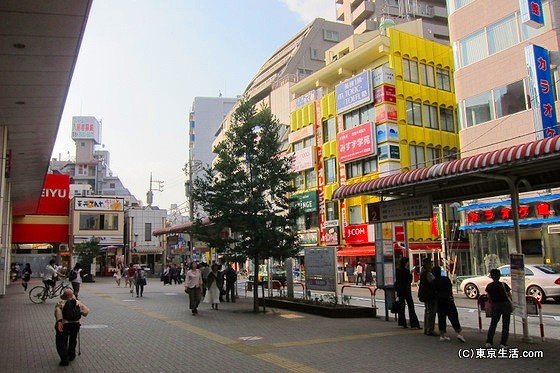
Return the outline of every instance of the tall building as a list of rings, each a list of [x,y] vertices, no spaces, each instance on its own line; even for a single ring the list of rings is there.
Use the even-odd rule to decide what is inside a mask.
[[[124,197],[126,206],[138,205],[139,202],[122,183],[118,176],[114,175],[110,168],[110,151],[103,149],[97,149],[97,146],[101,145],[101,135],[102,123],[93,116],[80,116],[72,118],[72,138],[76,145],[76,156],[75,160],[51,160],[50,165],[50,171],[69,175],[72,179],[71,184],[71,192],[72,196],[96,195]]]
[[[558,93],[560,35],[558,27],[560,11],[560,3],[556,1],[525,0],[449,0],[449,23],[451,39],[455,55],[455,87],[458,104],[458,115],[461,126],[459,133],[462,157],[470,156],[559,134],[557,111],[559,107]],[[509,263],[509,254],[517,251],[514,235],[509,196],[501,198],[464,202],[461,230],[468,232],[471,245],[472,273],[486,274],[490,268]],[[520,222],[522,251],[526,257],[526,263],[560,263],[560,227],[557,223],[560,212],[560,193],[556,190],[544,190],[521,194]]]
[[[423,38],[421,21],[417,20],[381,30],[352,36],[326,51],[335,57],[323,68],[292,87],[294,109],[291,114],[289,143],[295,159],[293,171],[298,173],[294,181],[297,191],[294,196],[304,208],[305,215],[299,221],[300,238],[304,245],[338,246],[339,267],[344,263],[374,262],[375,244],[372,204],[379,201],[379,197],[368,195],[338,199],[335,192],[342,185],[358,185],[380,177],[430,165],[456,158],[459,150],[452,79],[453,75],[452,51],[450,47]],[[418,265],[425,256],[439,259],[441,252],[441,244],[432,232],[431,221],[408,220],[406,228],[412,260],[411,265]],[[392,235],[395,242],[404,242],[405,226],[394,224]]]
[[[366,32],[378,30],[385,19],[390,19],[400,23],[406,22],[417,19],[422,19],[424,38],[445,44],[449,44],[449,32],[447,26],[447,13],[445,0],[336,0],[337,7],[336,20],[348,24],[352,26],[355,34],[361,34]]]
[[[249,83],[244,93],[249,98],[253,99],[257,105],[265,104],[283,125],[280,136],[285,148],[287,148],[287,140],[291,110],[290,105],[291,100],[289,90],[291,86],[325,66],[328,58],[325,53],[329,49],[352,34],[352,28],[348,25],[317,18],[301,30],[277,50],[273,54],[261,67]],[[223,122],[214,142],[214,146],[224,139],[225,131],[229,125],[230,114]]]

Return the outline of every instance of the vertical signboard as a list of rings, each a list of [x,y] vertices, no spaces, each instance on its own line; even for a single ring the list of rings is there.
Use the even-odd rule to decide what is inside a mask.
[[[541,0],[520,0],[520,6],[521,22],[526,25],[533,28],[537,29],[543,27],[544,25],[543,5]]]
[[[525,277],[524,258],[524,254],[510,254],[510,270],[512,294],[512,301],[514,308],[514,314],[523,318],[527,317],[526,297],[525,290]]]
[[[555,107],[552,76],[550,66],[550,62],[548,50],[542,47],[530,44],[525,47],[526,62],[529,70],[529,74],[531,89],[531,97],[533,104],[533,110],[534,114],[536,135],[537,139],[553,137],[559,133],[557,126],[557,117]]]
[[[305,278],[306,284],[306,289],[313,290],[328,291],[337,292],[336,251],[336,247],[313,247],[304,249],[306,274]]]

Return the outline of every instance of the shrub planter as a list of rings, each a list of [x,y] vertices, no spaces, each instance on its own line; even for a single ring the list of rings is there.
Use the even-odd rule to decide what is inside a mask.
[[[285,309],[322,316],[333,318],[362,318],[371,317],[375,318],[377,309],[375,308],[362,307],[346,305],[334,305],[312,304],[276,298],[265,298],[265,305],[268,307],[272,307]],[[258,302],[262,307],[263,299],[259,298]]]

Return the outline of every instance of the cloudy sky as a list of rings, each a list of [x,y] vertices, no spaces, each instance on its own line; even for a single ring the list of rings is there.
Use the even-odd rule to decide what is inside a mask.
[[[182,170],[187,160],[187,134],[188,114],[195,96],[216,97],[220,94],[229,98],[240,95],[259,68],[274,51],[315,18],[320,17],[331,20],[335,18],[335,0],[105,0],[94,0],[85,32],[52,157],[63,159],[75,159],[75,146],[71,138],[71,122],[73,116],[94,116],[103,122],[102,137],[103,147],[111,153],[110,167],[114,175],[118,175],[128,189],[145,204],[151,172],[154,179],[164,181],[164,192],[154,192],[154,205],[167,209],[173,204],[184,205],[185,200],[184,189],[185,176]]]

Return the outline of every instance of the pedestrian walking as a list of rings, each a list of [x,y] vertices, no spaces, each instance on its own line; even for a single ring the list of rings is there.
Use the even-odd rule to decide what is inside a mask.
[[[204,263],[204,262],[200,264],[200,268],[202,277],[203,284],[202,291],[202,297],[205,297],[207,289],[207,285],[206,283],[208,274],[210,273],[210,268],[207,263]]]
[[[237,273],[230,263],[227,267],[225,271],[224,277],[226,285],[225,295],[226,299],[226,302],[230,302],[230,298],[231,298],[231,302],[235,302],[236,300],[235,293],[237,277]]]
[[[161,277],[161,281],[163,281],[164,286],[167,284],[171,285],[172,283],[172,274],[173,274],[170,263],[168,264]]]
[[[437,302],[438,325],[440,334],[440,341],[448,341],[451,339],[446,334],[446,328],[447,318],[449,318],[452,326],[457,334],[457,339],[461,342],[465,343],[465,338],[461,335],[462,329],[459,321],[457,309],[453,299],[452,286],[450,279],[446,276],[442,276],[441,266],[434,266],[432,272],[435,278],[433,284]]]
[[[424,303],[425,307],[424,318],[424,334],[430,336],[438,336],[435,332],[435,319],[437,311],[437,302],[434,289],[434,283],[435,277],[432,273],[433,263],[431,259],[425,258],[422,264],[422,268],[420,273],[420,277],[418,293],[419,300]]]
[[[76,347],[78,335],[80,327],[80,321],[81,316],[86,316],[90,313],[88,307],[76,299],[72,289],[66,288],[61,296],[61,300],[55,305],[55,316],[56,322],[55,326],[56,334],[56,348],[61,360],[59,366],[68,366],[70,361],[74,360],[76,356]]]
[[[134,279],[136,291],[136,297],[143,297],[144,286],[148,285],[147,284],[146,274],[144,269],[140,267],[135,271],[135,277]]]
[[[27,291],[28,284],[30,280],[32,272],[31,268],[30,267],[30,263],[26,263],[23,270],[22,271],[22,285],[24,289],[24,291]]]
[[[128,285],[130,288],[130,292],[132,295],[133,291],[134,279],[135,277],[136,269],[133,263],[130,263],[126,273],[125,285]]]
[[[220,302],[220,294],[222,286],[223,277],[220,273],[218,264],[212,264],[210,273],[208,275],[206,283],[207,285],[207,290],[203,302],[212,304],[212,309],[218,310],[218,305]]]
[[[69,278],[71,282],[74,294],[77,299],[79,298],[79,293],[82,281],[82,277],[81,274],[82,270],[81,265],[78,261],[70,273]]]
[[[122,268],[121,264],[118,264],[113,276],[114,277],[117,284],[117,286],[121,287],[120,286],[122,277]]]
[[[367,284],[371,286],[373,282],[373,274],[371,262],[366,265],[365,272],[365,276],[364,285]]]
[[[186,272],[185,287],[185,291],[189,296],[189,309],[191,309],[193,315],[199,314],[198,313],[197,309],[200,303],[203,283],[202,278],[202,274],[198,267],[196,262],[191,262],[191,268]]]
[[[363,268],[362,264],[359,261],[356,268],[356,285],[361,284],[359,285],[364,285]]]
[[[491,317],[491,321],[487,336],[486,344],[486,348],[491,348],[498,322],[502,319],[502,330],[500,344],[500,348],[507,348],[507,342],[509,335],[509,331],[510,317],[513,310],[511,299],[511,288],[504,282],[499,281],[501,275],[499,269],[492,269],[490,272],[490,276],[493,281],[487,285],[486,290],[492,308]]]
[[[413,328],[421,329],[418,318],[415,311],[411,288],[412,276],[409,267],[409,259],[406,257],[401,257],[399,264],[396,270],[395,288],[398,300],[398,325],[404,328],[408,328],[405,313],[405,307],[408,306],[410,327]]]

